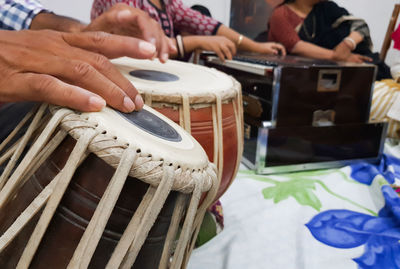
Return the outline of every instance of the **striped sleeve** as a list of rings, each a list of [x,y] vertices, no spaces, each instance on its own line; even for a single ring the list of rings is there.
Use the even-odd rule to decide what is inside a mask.
[[[29,29],[31,23],[34,17],[41,12],[45,10],[39,1],[35,0],[18,0],[14,1],[6,0],[0,0],[0,29],[7,30],[18,30]]]

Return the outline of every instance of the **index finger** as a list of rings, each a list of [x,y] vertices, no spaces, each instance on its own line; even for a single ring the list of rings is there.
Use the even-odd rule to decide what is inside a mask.
[[[125,56],[141,59],[151,59],[156,50],[155,46],[148,42],[136,38],[124,36],[110,34],[103,32],[88,32],[84,33],[62,33],[62,37],[66,43],[72,46],[99,53],[109,58],[115,58]]]
[[[237,51],[236,45],[232,42],[233,41],[228,40],[227,45],[230,50],[232,55],[236,55]]]
[[[282,53],[280,54],[284,56],[286,55],[286,51],[284,47],[280,44],[279,43],[275,43],[274,42],[273,47],[276,51]]]
[[[143,37],[143,39],[151,43],[156,46],[157,54],[161,62],[166,62],[169,56],[169,52],[170,48],[167,38],[158,23],[145,13],[145,16],[135,16],[136,25],[139,27]]]
[[[282,55],[285,56],[286,55],[286,51],[285,47],[279,44],[279,50],[280,50]]]
[[[367,56],[365,56],[361,55],[362,59],[365,61],[372,62],[373,60],[373,59]]]

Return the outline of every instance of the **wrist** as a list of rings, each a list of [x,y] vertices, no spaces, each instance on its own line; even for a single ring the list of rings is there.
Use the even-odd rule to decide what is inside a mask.
[[[30,30],[35,30],[48,29],[55,30],[65,32],[79,32],[83,31],[86,26],[78,21],[67,17],[59,16],[53,13],[45,12],[41,12],[34,17],[30,26]]]
[[[352,32],[347,36],[354,40],[356,44],[358,44],[363,41],[364,37],[365,36],[361,33],[357,31],[354,31]]]
[[[177,35],[176,37],[177,51],[178,57],[183,58],[184,58],[185,54],[185,50],[184,48],[183,37],[181,35]]]
[[[240,34],[237,39],[236,42],[236,46],[238,49],[241,45],[243,41],[244,37],[242,34]]]
[[[356,48],[357,44],[354,39],[350,37],[345,37],[347,38],[344,38],[342,42],[344,42],[344,44],[345,44],[349,47],[351,51],[354,51]]]
[[[79,22],[75,23],[72,24],[68,26],[70,27],[65,28],[65,30],[61,30],[61,31],[70,32],[68,33],[73,33],[84,32],[86,28],[88,25],[83,24]]]
[[[330,50],[328,56],[328,60],[335,60],[337,59],[337,55],[336,50]]]

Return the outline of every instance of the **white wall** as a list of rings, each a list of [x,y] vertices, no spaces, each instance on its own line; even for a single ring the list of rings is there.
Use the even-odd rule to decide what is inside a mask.
[[[334,0],[340,5],[348,9],[350,13],[365,19],[370,27],[372,39],[374,44],[374,50],[379,52],[381,50],[382,44],[393,9],[393,8],[396,3],[400,3],[400,0]],[[84,22],[89,22],[90,18],[90,11],[92,0],[42,0],[43,5],[59,14],[69,16],[80,20]],[[186,5],[200,4],[209,8],[212,14],[212,16],[227,25],[229,24],[230,6],[230,0],[182,0]],[[394,62],[394,53],[390,50],[387,57],[387,63],[390,64]]]

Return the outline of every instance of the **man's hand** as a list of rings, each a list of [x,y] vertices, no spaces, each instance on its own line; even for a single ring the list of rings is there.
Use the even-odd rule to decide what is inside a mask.
[[[106,12],[95,19],[87,26],[82,31],[101,31],[116,34],[136,37],[147,41],[155,45],[157,49],[157,56],[161,62],[167,61],[170,53],[176,53],[176,48],[173,42],[167,37],[165,35],[160,25],[145,12],[139,9],[131,7],[122,3],[118,3],[112,7]]]
[[[0,102],[28,101],[37,101],[50,103],[84,111],[99,111],[107,104],[124,112],[142,109],[143,101],[135,88],[116,68],[107,58],[126,56],[137,58],[151,58],[155,52],[155,47],[150,43],[134,38],[107,34],[102,32],[80,33],[64,33],[47,30],[39,31],[27,30],[23,31],[0,31]]]

